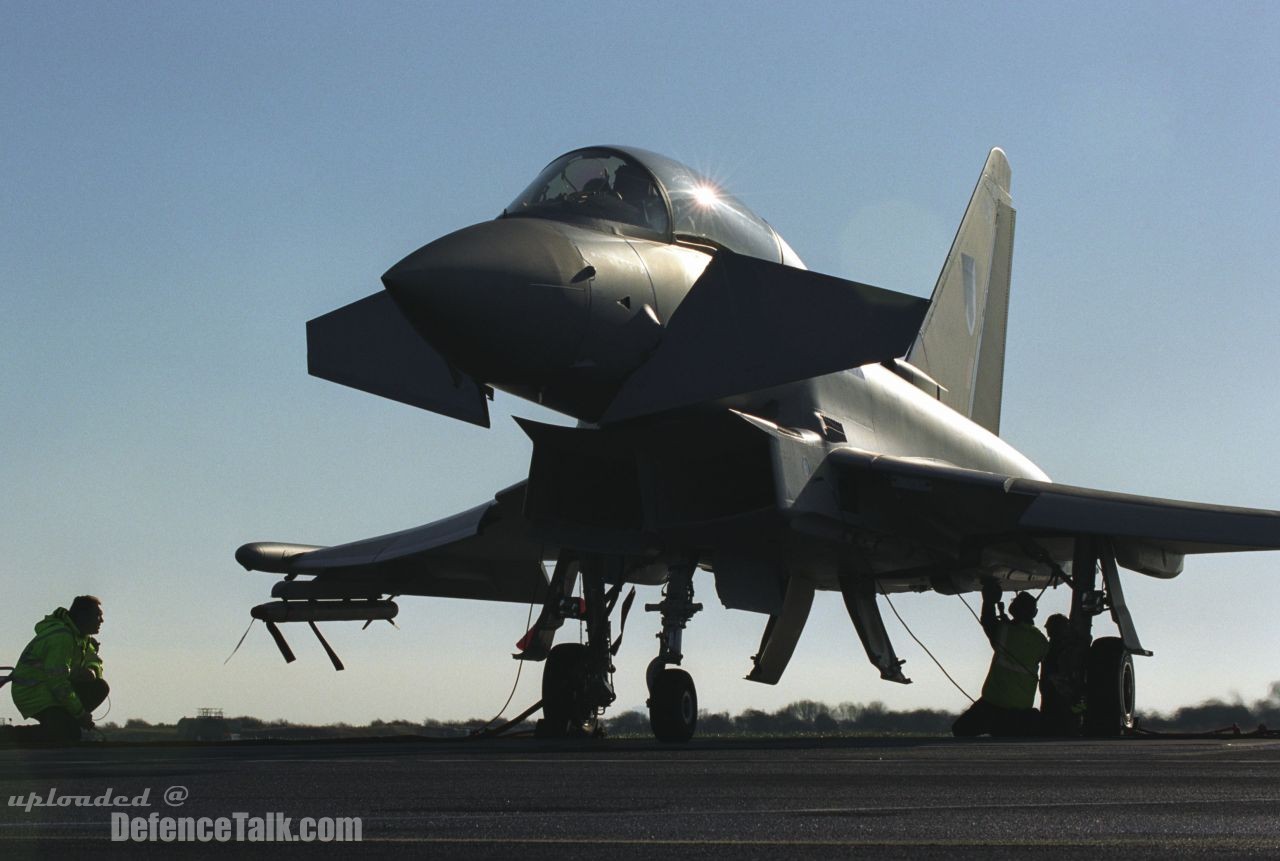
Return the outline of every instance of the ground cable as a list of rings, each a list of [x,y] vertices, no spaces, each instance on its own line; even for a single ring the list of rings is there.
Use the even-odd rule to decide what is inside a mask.
[[[955,688],[973,704],[976,700],[971,696],[960,686],[928,648],[912,631],[899,614],[884,588],[880,586],[881,592],[892,612],[909,635],[925,652]]]

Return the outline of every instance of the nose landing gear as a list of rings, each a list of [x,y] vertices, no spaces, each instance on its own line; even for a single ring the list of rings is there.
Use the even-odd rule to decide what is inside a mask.
[[[686,742],[692,737],[696,728],[698,711],[696,688],[690,674],[683,670],[670,667],[682,662],[682,632],[689,621],[703,606],[694,602],[692,575],[696,565],[691,562],[681,562],[670,567],[663,600],[656,604],[646,604],[645,610],[661,612],[662,629],[658,636],[660,645],[658,656],[649,664],[646,675],[649,693],[648,705],[652,732],[662,742]]]
[[[665,742],[686,742],[692,737],[696,729],[698,711],[696,689],[691,675],[682,669],[665,669],[657,674],[648,702],[651,728],[657,740]]]

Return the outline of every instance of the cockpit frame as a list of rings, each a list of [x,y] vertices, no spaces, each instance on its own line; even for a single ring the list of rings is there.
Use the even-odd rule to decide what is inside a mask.
[[[638,148],[611,146],[593,146],[570,151],[547,164],[534,180],[505,210],[500,217],[539,217],[581,224],[622,235],[715,250],[722,248],[750,256],[804,267],[786,243],[768,223],[698,172],[665,156]],[[568,171],[589,159],[600,160],[595,178],[569,178]],[[621,188],[624,174],[631,189]],[[662,210],[660,219],[654,216],[658,205]]]

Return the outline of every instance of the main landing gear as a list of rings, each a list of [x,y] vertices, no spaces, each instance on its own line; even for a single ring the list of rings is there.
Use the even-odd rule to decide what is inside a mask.
[[[1072,570],[1072,601],[1070,621],[1073,636],[1085,643],[1090,643],[1093,617],[1109,610],[1120,632],[1121,637],[1103,637],[1092,641],[1087,651],[1079,650],[1074,659],[1078,665],[1070,669],[1071,675],[1084,681],[1082,693],[1085,704],[1083,731],[1087,736],[1102,737],[1120,735],[1134,726],[1136,689],[1132,655],[1152,655],[1141,645],[1125,602],[1113,551],[1109,541],[1093,537],[1077,537]],[[1100,566],[1104,589],[1097,589],[1097,574]]]
[[[1087,676],[1087,709],[1085,715],[1085,733],[1091,736],[1117,736],[1134,727],[1135,715],[1135,681],[1132,654],[1119,637],[1103,637],[1094,641],[1089,649]]]

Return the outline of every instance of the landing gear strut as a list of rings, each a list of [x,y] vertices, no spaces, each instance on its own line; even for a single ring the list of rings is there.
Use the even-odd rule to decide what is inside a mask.
[[[1076,541],[1072,575],[1072,600],[1070,622],[1073,635],[1085,644],[1092,639],[1092,618],[1108,610],[1120,631],[1121,637],[1106,637],[1093,640],[1087,651],[1078,650],[1076,660],[1083,665],[1072,668],[1072,675],[1084,681],[1084,690],[1079,691],[1085,698],[1084,733],[1089,736],[1117,736],[1134,726],[1136,691],[1132,655],[1151,656],[1140,643],[1125,601],[1112,548],[1108,540],[1091,537],[1078,537]],[[1099,563],[1102,571],[1104,590],[1096,589]]]
[[[684,670],[670,668],[682,662],[682,632],[689,621],[703,606],[694,602],[692,576],[696,566],[691,562],[681,562],[670,567],[663,599],[660,603],[646,605],[645,610],[661,612],[662,629],[658,636],[660,645],[658,656],[649,664],[646,675],[649,694],[648,705],[652,732],[658,740],[666,742],[685,742],[691,738],[696,728],[698,710],[696,689],[691,676]]]

